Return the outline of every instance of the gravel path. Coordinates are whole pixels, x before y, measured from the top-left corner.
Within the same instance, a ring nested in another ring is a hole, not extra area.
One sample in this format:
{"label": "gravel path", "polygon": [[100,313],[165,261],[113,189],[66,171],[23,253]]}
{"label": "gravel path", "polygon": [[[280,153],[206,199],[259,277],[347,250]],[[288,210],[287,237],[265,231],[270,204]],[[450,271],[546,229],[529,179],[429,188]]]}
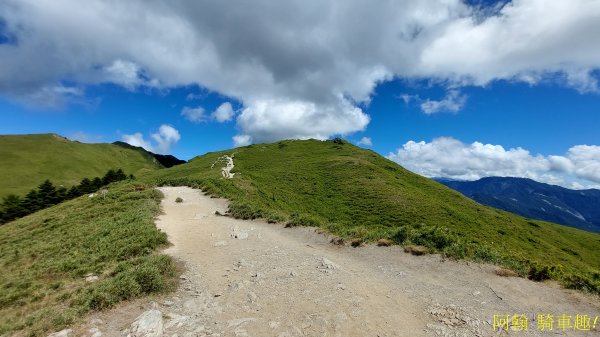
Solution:
{"label": "gravel path", "polygon": [[[600,314],[600,304],[598,298],[563,289],[552,283],[535,283],[525,279],[500,277],[495,275],[493,266],[444,260],[439,255],[413,256],[402,252],[401,247],[377,247],[372,245],[356,248],[332,245],[327,235],[317,233],[314,228],[288,228],[256,221],[243,221],[215,215],[215,210],[224,213],[227,208],[227,201],[203,196],[199,191],[184,187],[164,187],[163,214],[158,219],[157,226],[168,234],[173,246],[165,251],[184,263],[186,268],[179,291],[158,301],[158,306],[164,317],[164,336],[403,336],[494,336],[498,335],[533,336],[599,336],[598,330],[585,332],[568,329],[564,332],[555,325],[553,332],[538,330],[537,314],[570,315],[585,314],[593,318]],[[122,336],[128,334],[125,330],[136,316],[150,307],[149,300],[135,302],[91,318],[87,328],[93,325],[106,336]],[[525,315],[529,318],[527,331],[493,331],[494,314],[501,315]],[[178,197],[184,199],[182,203],[173,202]]]}

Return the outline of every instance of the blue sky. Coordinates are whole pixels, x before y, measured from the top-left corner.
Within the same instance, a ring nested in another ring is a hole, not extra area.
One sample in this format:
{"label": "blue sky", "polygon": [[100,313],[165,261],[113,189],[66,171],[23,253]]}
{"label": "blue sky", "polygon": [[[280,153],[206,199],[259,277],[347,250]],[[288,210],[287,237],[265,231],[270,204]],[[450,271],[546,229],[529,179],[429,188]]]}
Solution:
{"label": "blue sky", "polygon": [[600,6],[597,1],[581,0],[554,4],[539,0],[503,1],[402,1],[368,6],[350,1],[286,1],[276,5],[261,1],[250,8],[242,4],[217,4],[201,1],[184,1],[167,8],[158,1],[133,1],[125,5],[93,1],[88,7],[71,0],[52,2],[10,0],[0,7],[0,134],[56,133],[85,142],[110,142],[121,140],[186,159],[211,151],[287,138],[326,138],[340,135],[353,142],[373,150],[420,174],[470,180],[492,175],[525,177],[574,188],[600,187],[600,91],[598,87],[600,42],[598,17]]}

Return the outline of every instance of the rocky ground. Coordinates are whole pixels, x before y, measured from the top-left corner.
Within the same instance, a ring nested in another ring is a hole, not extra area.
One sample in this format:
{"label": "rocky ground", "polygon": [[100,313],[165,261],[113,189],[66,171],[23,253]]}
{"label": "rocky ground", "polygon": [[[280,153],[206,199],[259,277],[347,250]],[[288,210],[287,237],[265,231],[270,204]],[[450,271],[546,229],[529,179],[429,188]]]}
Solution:
{"label": "rocky ground", "polygon": [[[594,329],[594,318],[600,314],[600,302],[597,297],[563,289],[552,283],[537,283],[521,278],[497,276],[494,266],[445,260],[438,255],[414,256],[404,253],[400,247],[379,247],[372,245],[355,248],[330,243],[331,237],[319,233],[313,228],[289,228],[257,221],[243,221],[216,215],[215,211],[226,213],[227,201],[203,196],[199,191],[184,187],[160,188],[165,195],[162,205],[164,212],[157,221],[157,226],[168,234],[173,245],[166,252],[182,262],[186,269],[177,292],[165,297],[134,301],[113,310],[92,315],[85,324],[61,333],[65,336],[161,336],[178,337],[201,336],[505,336],[600,336],[600,321]],[[528,318],[527,331],[494,330],[494,315],[523,315]],[[558,315],[572,316],[574,326],[576,314],[588,315],[592,331],[581,331],[571,328],[563,330],[558,327]],[[538,329],[538,314],[553,315],[555,320],[552,332]],[[177,197],[184,199],[183,203],[174,203]]]}

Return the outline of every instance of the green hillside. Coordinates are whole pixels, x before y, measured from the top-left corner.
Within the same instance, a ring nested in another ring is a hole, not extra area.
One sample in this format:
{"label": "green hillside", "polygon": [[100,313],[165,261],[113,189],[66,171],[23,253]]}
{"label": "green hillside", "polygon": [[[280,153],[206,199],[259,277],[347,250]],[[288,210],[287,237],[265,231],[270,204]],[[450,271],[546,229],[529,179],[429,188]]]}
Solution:
{"label": "green hillside", "polygon": [[[155,228],[154,220],[158,213],[161,193],[151,187],[129,181],[110,185],[106,198],[85,196],[59,204],[6,224],[0,227],[0,336],[44,336],[76,322],[88,311],[107,308],[120,301],[172,289],[175,281],[176,268],[172,258],[154,253],[167,244],[166,235]],[[99,276],[97,282],[86,282],[87,274]]]}
{"label": "green hillside", "polygon": [[[284,141],[272,144],[261,144],[197,157],[186,164],[152,173],[144,177],[149,183],[197,186],[212,194],[228,198],[233,202],[230,210],[234,216],[245,218],[262,218],[291,225],[309,225],[321,227],[346,239],[354,240],[355,244],[385,238],[400,244],[412,244],[423,245],[448,256],[490,262],[514,269],[521,275],[540,280],[550,278],[562,281],[566,286],[598,292],[600,288],[600,235],[554,224],[531,220],[481,205],[436,182],[414,174],[373,152],[359,148],[345,142],[341,144],[331,141]],[[226,163],[220,162],[210,167],[223,154],[234,155],[234,179],[223,179],[220,170]]]}
{"label": "green hillside", "polygon": [[0,136],[0,176],[4,178],[0,180],[0,198],[10,194],[24,195],[31,189],[36,187],[45,180],[49,179],[56,185],[63,185],[67,187],[78,184],[81,179],[86,177],[91,178],[104,175],[109,169],[121,168],[128,174],[136,175],[163,167],[151,155],[138,151],[111,144],[85,144],[70,140],[54,134],[38,134],[34,135],[8,135]]}

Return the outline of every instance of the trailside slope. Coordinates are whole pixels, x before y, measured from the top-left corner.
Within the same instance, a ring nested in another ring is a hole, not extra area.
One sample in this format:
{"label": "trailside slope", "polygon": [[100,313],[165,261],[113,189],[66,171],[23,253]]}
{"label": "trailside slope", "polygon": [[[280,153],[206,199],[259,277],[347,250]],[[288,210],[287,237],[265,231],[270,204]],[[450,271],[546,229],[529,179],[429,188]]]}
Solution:
{"label": "trailside slope", "polygon": [[10,194],[24,195],[48,178],[56,185],[63,185],[67,187],[78,184],[82,178],[102,176],[110,169],[122,168],[126,173],[135,175],[163,167],[149,155],[130,149],[111,144],[86,144],[70,140],[54,134],[37,134],[33,135],[0,135],[0,174],[3,178],[0,182],[0,198]]}
{"label": "trailside slope", "polygon": [[[386,237],[400,244],[419,244],[452,257],[465,258],[495,263],[515,269],[522,275],[538,279],[555,278],[570,287],[587,289],[597,292],[600,287],[600,235],[589,233],[555,224],[531,220],[479,204],[441,184],[413,173],[371,151],[362,149],[347,143],[340,144],[330,141],[306,140],[261,144],[200,156],[183,165],[155,172],[145,178],[162,185],[187,185],[200,187],[209,193],[227,198],[232,201],[230,209],[234,216],[244,218],[262,218],[291,225],[307,225],[318,226],[345,238],[361,241],[371,241]],[[233,179],[223,178],[220,171],[223,164],[210,167],[223,155],[234,156],[235,167]]]}

